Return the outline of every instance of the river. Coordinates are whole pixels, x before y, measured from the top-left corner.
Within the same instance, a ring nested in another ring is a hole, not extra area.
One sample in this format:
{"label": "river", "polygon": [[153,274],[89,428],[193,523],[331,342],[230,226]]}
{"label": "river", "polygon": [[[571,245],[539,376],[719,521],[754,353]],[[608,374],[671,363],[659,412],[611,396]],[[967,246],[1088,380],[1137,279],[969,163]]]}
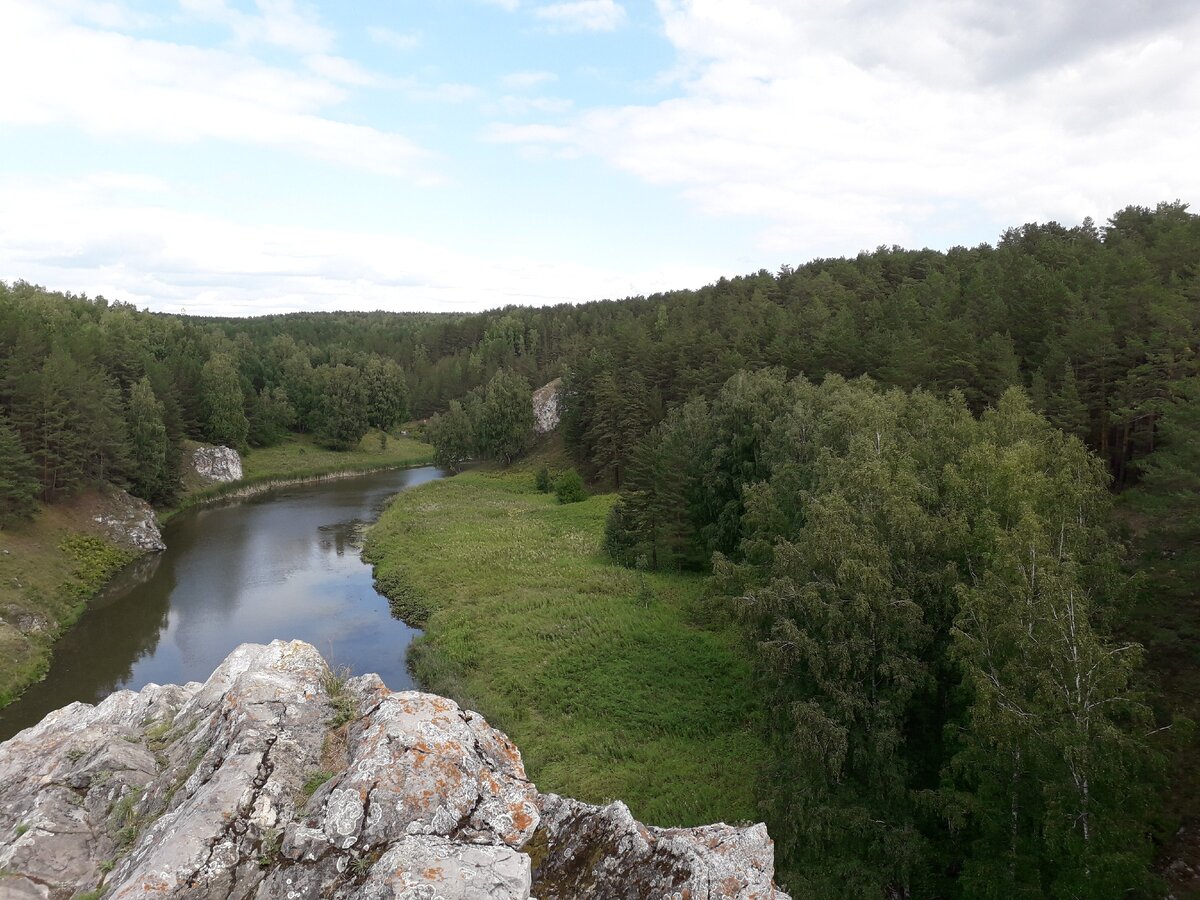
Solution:
{"label": "river", "polygon": [[190,509],[174,517],[162,531],[167,550],[143,557],[121,572],[56,644],[48,676],[0,712],[0,741],[39,721],[48,712],[76,700],[94,704],[118,689],[204,680],[238,643],[298,638],[315,645],[333,666],[347,666],[356,674],[377,671],[392,690],[415,687],[404,663],[408,646],[419,631],[390,616],[388,602],[373,589],[371,568],[360,559],[363,530],[377,519],[391,495],[443,476],[436,467],[421,467],[277,489],[234,503]]}

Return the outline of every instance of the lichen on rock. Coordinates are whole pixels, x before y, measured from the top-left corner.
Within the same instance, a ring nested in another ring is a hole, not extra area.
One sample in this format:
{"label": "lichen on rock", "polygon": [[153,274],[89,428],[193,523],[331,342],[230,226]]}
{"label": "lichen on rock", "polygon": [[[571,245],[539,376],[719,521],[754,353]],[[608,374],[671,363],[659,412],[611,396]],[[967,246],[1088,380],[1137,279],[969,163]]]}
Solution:
{"label": "lichen on rock", "polygon": [[785,898],[772,884],[772,849],[765,827],[646,828],[620,803],[601,808],[538,792],[526,776],[518,748],[476,714],[442,697],[414,691],[390,692],[375,674],[344,680],[335,677],[313,647],[303,642],[240,645],[205,682],[117,692],[96,706],[72,703],[0,746],[0,895],[54,900],[101,888],[111,900],[148,897],[209,898],[477,898],[636,897]]}
{"label": "lichen on rock", "polygon": [[149,503],[122,490],[113,490],[104,494],[99,508],[93,518],[111,541],[119,546],[143,552],[165,550],[156,514],[153,508]]}
{"label": "lichen on rock", "polygon": [[241,458],[236,450],[225,446],[197,447],[191,455],[191,465],[196,474],[205,481],[213,483],[221,483],[242,480],[243,474]]}

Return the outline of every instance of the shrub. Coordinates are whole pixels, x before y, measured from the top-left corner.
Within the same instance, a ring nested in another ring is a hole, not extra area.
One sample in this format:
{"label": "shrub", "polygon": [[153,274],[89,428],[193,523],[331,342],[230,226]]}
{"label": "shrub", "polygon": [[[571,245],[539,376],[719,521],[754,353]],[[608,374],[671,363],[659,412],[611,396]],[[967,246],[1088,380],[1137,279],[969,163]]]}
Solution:
{"label": "shrub", "polygon": [[538,491],[542,493],[550,493],[553,489],[553,481],[548,467],[542,466],[537,472],[535,478],[535,486]]}
{"label": "shrub", "polygon": [[578,472],[572,468],[560,476],[554,483],[554,489],[559,503],[570,503],[579,502],[587,499],[588,495],[582,478]]}

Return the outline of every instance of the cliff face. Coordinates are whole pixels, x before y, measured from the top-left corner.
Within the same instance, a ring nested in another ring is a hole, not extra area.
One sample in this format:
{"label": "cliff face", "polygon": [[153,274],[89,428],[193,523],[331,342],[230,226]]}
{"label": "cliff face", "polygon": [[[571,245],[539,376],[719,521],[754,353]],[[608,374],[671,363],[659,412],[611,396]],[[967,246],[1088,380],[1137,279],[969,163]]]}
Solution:
{"label": "cliff face", "polygon": [[158,686],[113,695],[95,707],[72,703],[0,746],[0,897],[56,900],[103,887],[106,898],[423,898],[787,898],[772,885],[773,855],[765,827],[708,826],[692,829],[656,829],[639,824],[620,802],[601,808],[538,792],[525,776],[518,749],[477,715],[433,694],[388,691],[376,675],[339,680],[309,644],[278,642],[238,647],[204,685]]}
{"label": "cliff face", "polygon": [[141,552],[160,552],[166,549],[162,539],[156,514],[150,504],[122,490],[113,490],[103,495],[97,504],[98,508],[93,519],[109,539],[120,546]]}
{"label": "cliff face", "polygon": [[557,378],[533,392],[532,398],[535,424],[534,429],[537,434],[547,434],[558,426],[560,419],[559,393],[561,388],[562,378]]}

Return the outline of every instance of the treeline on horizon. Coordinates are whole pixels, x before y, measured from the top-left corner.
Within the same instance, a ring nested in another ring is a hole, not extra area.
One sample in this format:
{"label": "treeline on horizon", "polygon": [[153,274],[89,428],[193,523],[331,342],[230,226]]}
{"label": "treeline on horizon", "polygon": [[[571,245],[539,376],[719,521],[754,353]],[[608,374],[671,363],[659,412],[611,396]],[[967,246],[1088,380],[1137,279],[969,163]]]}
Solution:
{"label": "treeline on horizon", "polygon": [[[181,438],[267,445],[290,429],[309,430],[331,446],[351,446],[369,425],[390,428],[406,414],[431,418],[425,431],[448,466],[476,454],[509,461],[531,445],[528,390],[561,374],[564,441],[585,471],[621,492],[604,537],[610,555],[624,565],[710,572],[715,607],[740,618],[774,715],[770,730],[778,764],[762,793],[781,868],[797,896],[1121,896],[1154,892],[1149,867],[1165,739],[1180,738],[1168,704],[1148,686],[1133,633],[1147,596],[1180,634],[1179,659],[1195,662],[1194,624],[1181,624],[1200,571],[1200,219],[1179,202],[1120,210],[1103,226],[1028,225],[1005,232],[997,244],[940,251],[887,248],[649,297],[472,314],[309,313],[236,320],[148,314],[119,303],[52,293],[20,282],[0,288],[0,508],[21,471],[27,499],[52,500],[94,480],[124,480],[150,499],[163,500],[173,479],[146,484],[149,457],[170,474]],[[1113,505],[1138,516],[1137,555],[1130,554]]]}

